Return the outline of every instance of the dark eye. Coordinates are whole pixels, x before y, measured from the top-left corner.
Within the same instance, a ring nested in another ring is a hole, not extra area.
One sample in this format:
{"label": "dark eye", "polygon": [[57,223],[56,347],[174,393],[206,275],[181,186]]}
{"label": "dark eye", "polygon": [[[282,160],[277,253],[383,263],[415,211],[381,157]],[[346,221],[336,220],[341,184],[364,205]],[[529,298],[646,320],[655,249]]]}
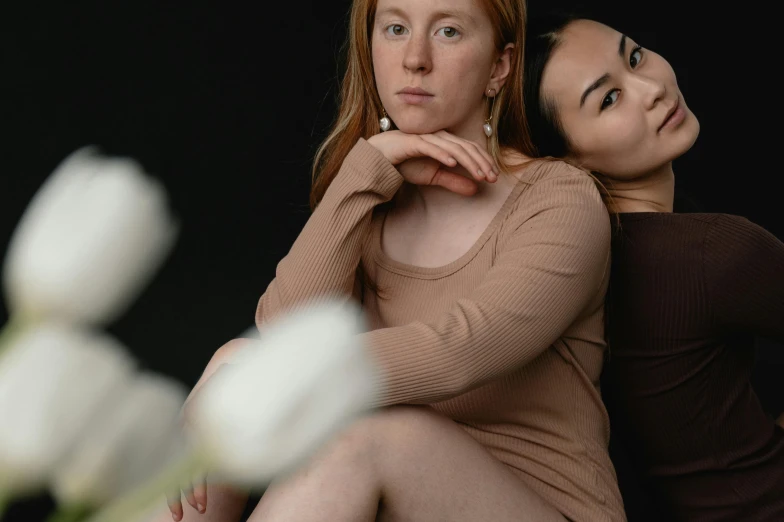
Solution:
{"label": "dark eye", "polygon": [[617,101],[619,93],[619,90],[616,89],[611,91],[606,95],[602,101],[600,110],[603,110],[611,105]]}
{"label": "dark eye", "polygon": [[452,27],[446,27],[441,29],[437,32],[448,38],[453,38],[459,34],[458,30]]}
{"label": "dark eye", "polygon": [[642,59],[642,49],[639,45],[632,52],[630,56],[630,66],[635,69]]}
{"label": "dark eye", "polygon": [[387,27],[387,32],[393,35],[398,36],[405,34],[406,28],[401,25],[398,24],[394,24]]}

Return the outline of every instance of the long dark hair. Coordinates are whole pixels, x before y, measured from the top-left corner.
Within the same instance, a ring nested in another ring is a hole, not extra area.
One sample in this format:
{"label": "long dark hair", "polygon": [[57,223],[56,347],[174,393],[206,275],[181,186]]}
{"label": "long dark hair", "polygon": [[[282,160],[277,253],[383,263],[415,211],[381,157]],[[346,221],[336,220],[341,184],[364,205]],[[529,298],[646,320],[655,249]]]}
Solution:
{"label": "long dark hair", "polygon": [[565,158],[570,150],[570,145],[559,119],[554,101],[543,96],[541,92],[542,77],[550,58],[561,42],[561,34],[570,23],[585,18],[571,12],[554,11],[547,14],[530,18],[527,32],[524,62],[525,75],[524,92],[528,133],[538,156],[542,157],[551,156],[557,158]]}
{"label": "long dark hair", "polygon": [[[525,79],[523,83],[528,134],[537,157],[549,157],[567,160],[572,147],[560,121],[555,101],[544,96],[541,91],[542,81],[544,71],[553,53],[561,43],[563,30],[574,21],[593,19],[572,12],[552,11],[545,15],[531,17],[527,31],[524,61]],[[608,188],[612,181],[598,173],[588,171],[581,165],[575,165],[592,177],[610,214],[614,216],[618,226],[617,209]]]}

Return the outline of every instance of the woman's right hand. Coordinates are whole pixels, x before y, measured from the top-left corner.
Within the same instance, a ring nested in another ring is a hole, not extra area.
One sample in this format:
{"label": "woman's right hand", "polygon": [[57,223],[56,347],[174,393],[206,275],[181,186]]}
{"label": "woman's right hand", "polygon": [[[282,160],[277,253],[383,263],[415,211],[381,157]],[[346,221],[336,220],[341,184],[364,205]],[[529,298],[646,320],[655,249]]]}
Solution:
{"label": "woman's right hand", "polygon": [[[381,152],[398,170],[407,182],[419,185],[437,185],[462,195],[473,195],[478,189],[477,181],[495,182],[498,177],[498,170],[493,159],[488,152],[474,142],[460,138],[443,130],[432,134],[414,135],[395,130],[373,136],[366,141]],[[444,168],[462,167],[471,175],[472,179]]]}

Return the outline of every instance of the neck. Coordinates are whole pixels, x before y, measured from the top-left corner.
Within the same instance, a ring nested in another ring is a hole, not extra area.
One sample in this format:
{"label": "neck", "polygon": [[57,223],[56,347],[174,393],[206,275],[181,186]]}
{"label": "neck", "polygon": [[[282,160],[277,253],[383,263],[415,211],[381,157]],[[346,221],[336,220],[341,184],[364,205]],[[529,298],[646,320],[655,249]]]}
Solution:
{"label": "neck", "polygon": [[658,212],[673,212],[674,193],[675,179],[671,161],[659,169],[632,180],[624,180],[601,178],[612,197],[612,203],[618,213]]}

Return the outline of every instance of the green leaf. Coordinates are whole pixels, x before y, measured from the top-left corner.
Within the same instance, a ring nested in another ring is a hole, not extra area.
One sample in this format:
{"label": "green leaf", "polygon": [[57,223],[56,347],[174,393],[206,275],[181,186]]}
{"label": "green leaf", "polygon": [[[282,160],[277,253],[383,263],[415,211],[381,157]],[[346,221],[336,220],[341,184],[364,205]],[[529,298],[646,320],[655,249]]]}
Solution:
{"label": "green leaf", "polygon": [[0,521],[2,520],[5,512],[9,505],[10,505],[11,497],[6,491],[0,490]]}

